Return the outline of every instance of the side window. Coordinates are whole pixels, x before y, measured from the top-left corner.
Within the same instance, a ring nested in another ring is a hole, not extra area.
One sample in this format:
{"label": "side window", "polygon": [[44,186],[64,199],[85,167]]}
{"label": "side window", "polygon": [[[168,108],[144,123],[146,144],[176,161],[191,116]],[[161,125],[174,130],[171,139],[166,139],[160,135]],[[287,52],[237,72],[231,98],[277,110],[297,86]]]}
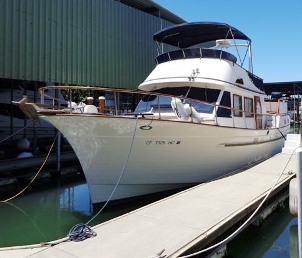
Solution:
{"label": "side window", "polygon": [[234,116],[238,117],[242,117],[242,97],[238,95],[233,94],[235,95],[233,95],[233,100]]}
{"label": "side window", "polygon": [[254,99],[245,97],[244,100],[244,105],[245,117],[251,117],[255,116],[253,114],[253,100]]}
{"label": "side window", "polygon": [[231,101],[230,92],[224,91],[220,103],[221,106],[230,107],[228,108],[219,107],[217,111],[217,116],[220,117],[231,117]]}

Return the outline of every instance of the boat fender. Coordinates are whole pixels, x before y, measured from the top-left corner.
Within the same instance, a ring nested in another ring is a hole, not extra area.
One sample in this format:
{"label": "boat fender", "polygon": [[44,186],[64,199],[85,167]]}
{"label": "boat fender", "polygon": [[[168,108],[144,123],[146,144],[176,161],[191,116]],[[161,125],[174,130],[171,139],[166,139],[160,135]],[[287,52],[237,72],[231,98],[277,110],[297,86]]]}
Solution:
{"label": "boat fender", "polygon": [[18,139],[17,145],[17,149],[21,151],[24,151],[29,149],[30,145],[30,143],[28,139],[27,138],[23,138],[19,140]]}
{"label": "boat fender", "polygon": [[189,118],[190,117],[185,108],[183,103],[182,102],[179,98],[172,97],[171,104],[172,108],[174,112],[179,118],[182,121],[187,121]]}
{"label": "boat fender", "polygon": [[84,113],[94,113],[92,114],[97,113],[98,113],[97,107],[93,105],[86,105],[84,108]]}
{"label": "boat fender", "polygon": [[26,158],[33,157],[33,154],[31,152],[27,152],[25,151],[21,153],[17,156],[18,159],[22,158]]}
{"label": "boat fender", "polygon": [[87,97],[87,105],[93,105],[93,102],[94,98],[92,97]]}

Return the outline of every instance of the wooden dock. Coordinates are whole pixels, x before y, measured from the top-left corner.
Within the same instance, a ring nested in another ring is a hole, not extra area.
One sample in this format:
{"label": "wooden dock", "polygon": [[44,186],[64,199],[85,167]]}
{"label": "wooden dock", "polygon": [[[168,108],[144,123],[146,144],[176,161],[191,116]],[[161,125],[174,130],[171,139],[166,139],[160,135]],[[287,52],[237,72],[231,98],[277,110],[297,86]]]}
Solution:
{"label": "wooden dock", "polygon": [[[225,178],[202,184],[151,204],[129,213],[93,227],[98,236],[79,242],[66,241],[50,246],[33,245],[22,247],[0,248],[0,257],[74,257],[130,257],[178,257],[207,247],[220,241],[231,233],[250,216],[271,189],[275,185],[268,200],[265,204],[265,208],[282,195],[288,196],[288,185],[296,170],[295,155],[281,153],[259,164],[244,171]],[[161,250],[165,250],[161,256],[156,256]],[[53,241],[56,243],[61,241]]]}

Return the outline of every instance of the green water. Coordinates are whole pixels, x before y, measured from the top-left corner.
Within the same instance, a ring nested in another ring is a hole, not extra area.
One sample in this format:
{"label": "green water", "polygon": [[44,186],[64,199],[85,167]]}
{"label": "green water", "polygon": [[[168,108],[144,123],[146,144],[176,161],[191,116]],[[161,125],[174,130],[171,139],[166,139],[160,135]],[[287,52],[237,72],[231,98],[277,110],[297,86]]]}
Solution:
{"label": "green water", "polygon": [[[67,236],[71,228],[78,223],[86,223],[95,215],[96,211],[94,212],[91,205],[88,188],[86,182],[81,182],[62,186],[59,186],[44,190],[40,190],[36,192],[23,194],[8,203],[0,203],[0,247],[17,246],[21,245],[34,244],[55,240]],[[107,208],[96,218],[88,226],[92,226],[128,212],[137,208],[142,204],[138,202],[129,206],[121,205]]]}
{"label": "green water", "polygon": [[267,219],[259,226],[250,226],[233,240],[228,246],[229,255],[228,258],[238,258],[242,257],[247,258],[298,258],[297,233],[297,219],[290,214],[288,205],[286,205],[282,208],[280,208]]}

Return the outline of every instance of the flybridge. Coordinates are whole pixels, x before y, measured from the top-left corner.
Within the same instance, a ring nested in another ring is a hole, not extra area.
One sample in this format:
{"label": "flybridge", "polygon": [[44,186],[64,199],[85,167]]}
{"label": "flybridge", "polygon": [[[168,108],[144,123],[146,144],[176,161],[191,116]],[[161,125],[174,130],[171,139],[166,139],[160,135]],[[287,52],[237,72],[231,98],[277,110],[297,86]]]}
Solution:
{"label": "flybridge", "polygon": [[154,34],[153,39],[160,43],[164,43],[180,48],[186,48],[202,43],[224,39],[233,39],[246,40],[251,42],[250,38],[243,33],[237,29],[225,23],[209,22],[194,22],[192,23],[186,23],[173,26],[169,27],[158,32]]}
{"label": "flybridge", "polygon": [[[240,66],[243,67],[245,62],[245,58],[248,54],[249,59],[245,69],[252,73],[253,73],[251,46],[251,39],[239,30],[225,23],[213,22],[193,22],[191,23],[185,23],[168,27],[154,34],[153,39],[159,44],[164,43],[174,47],[180,48],[182,50],[204,43],[216,41],[215,47],[209,47],[212,49],[219,49],[222,54],[218,54],[219,57],[233,62],[238,60]],[[227,55],[221,50],[229,47],[234,47],[236,50],[232,53],[228,54],[233,56],[228,58],[222,56]],[[239,52],[238,47],[245,47],[246,49],[245,53]],[[217,56],[213,50],[209,57]],[[244,44],[238,42],[238,40],[245,40]],[[202,53],[200,50],[199,57],[202,57]],[[173,55],[173,50],[168,53]],[[162,49],[160,46],[158,50]]]}

